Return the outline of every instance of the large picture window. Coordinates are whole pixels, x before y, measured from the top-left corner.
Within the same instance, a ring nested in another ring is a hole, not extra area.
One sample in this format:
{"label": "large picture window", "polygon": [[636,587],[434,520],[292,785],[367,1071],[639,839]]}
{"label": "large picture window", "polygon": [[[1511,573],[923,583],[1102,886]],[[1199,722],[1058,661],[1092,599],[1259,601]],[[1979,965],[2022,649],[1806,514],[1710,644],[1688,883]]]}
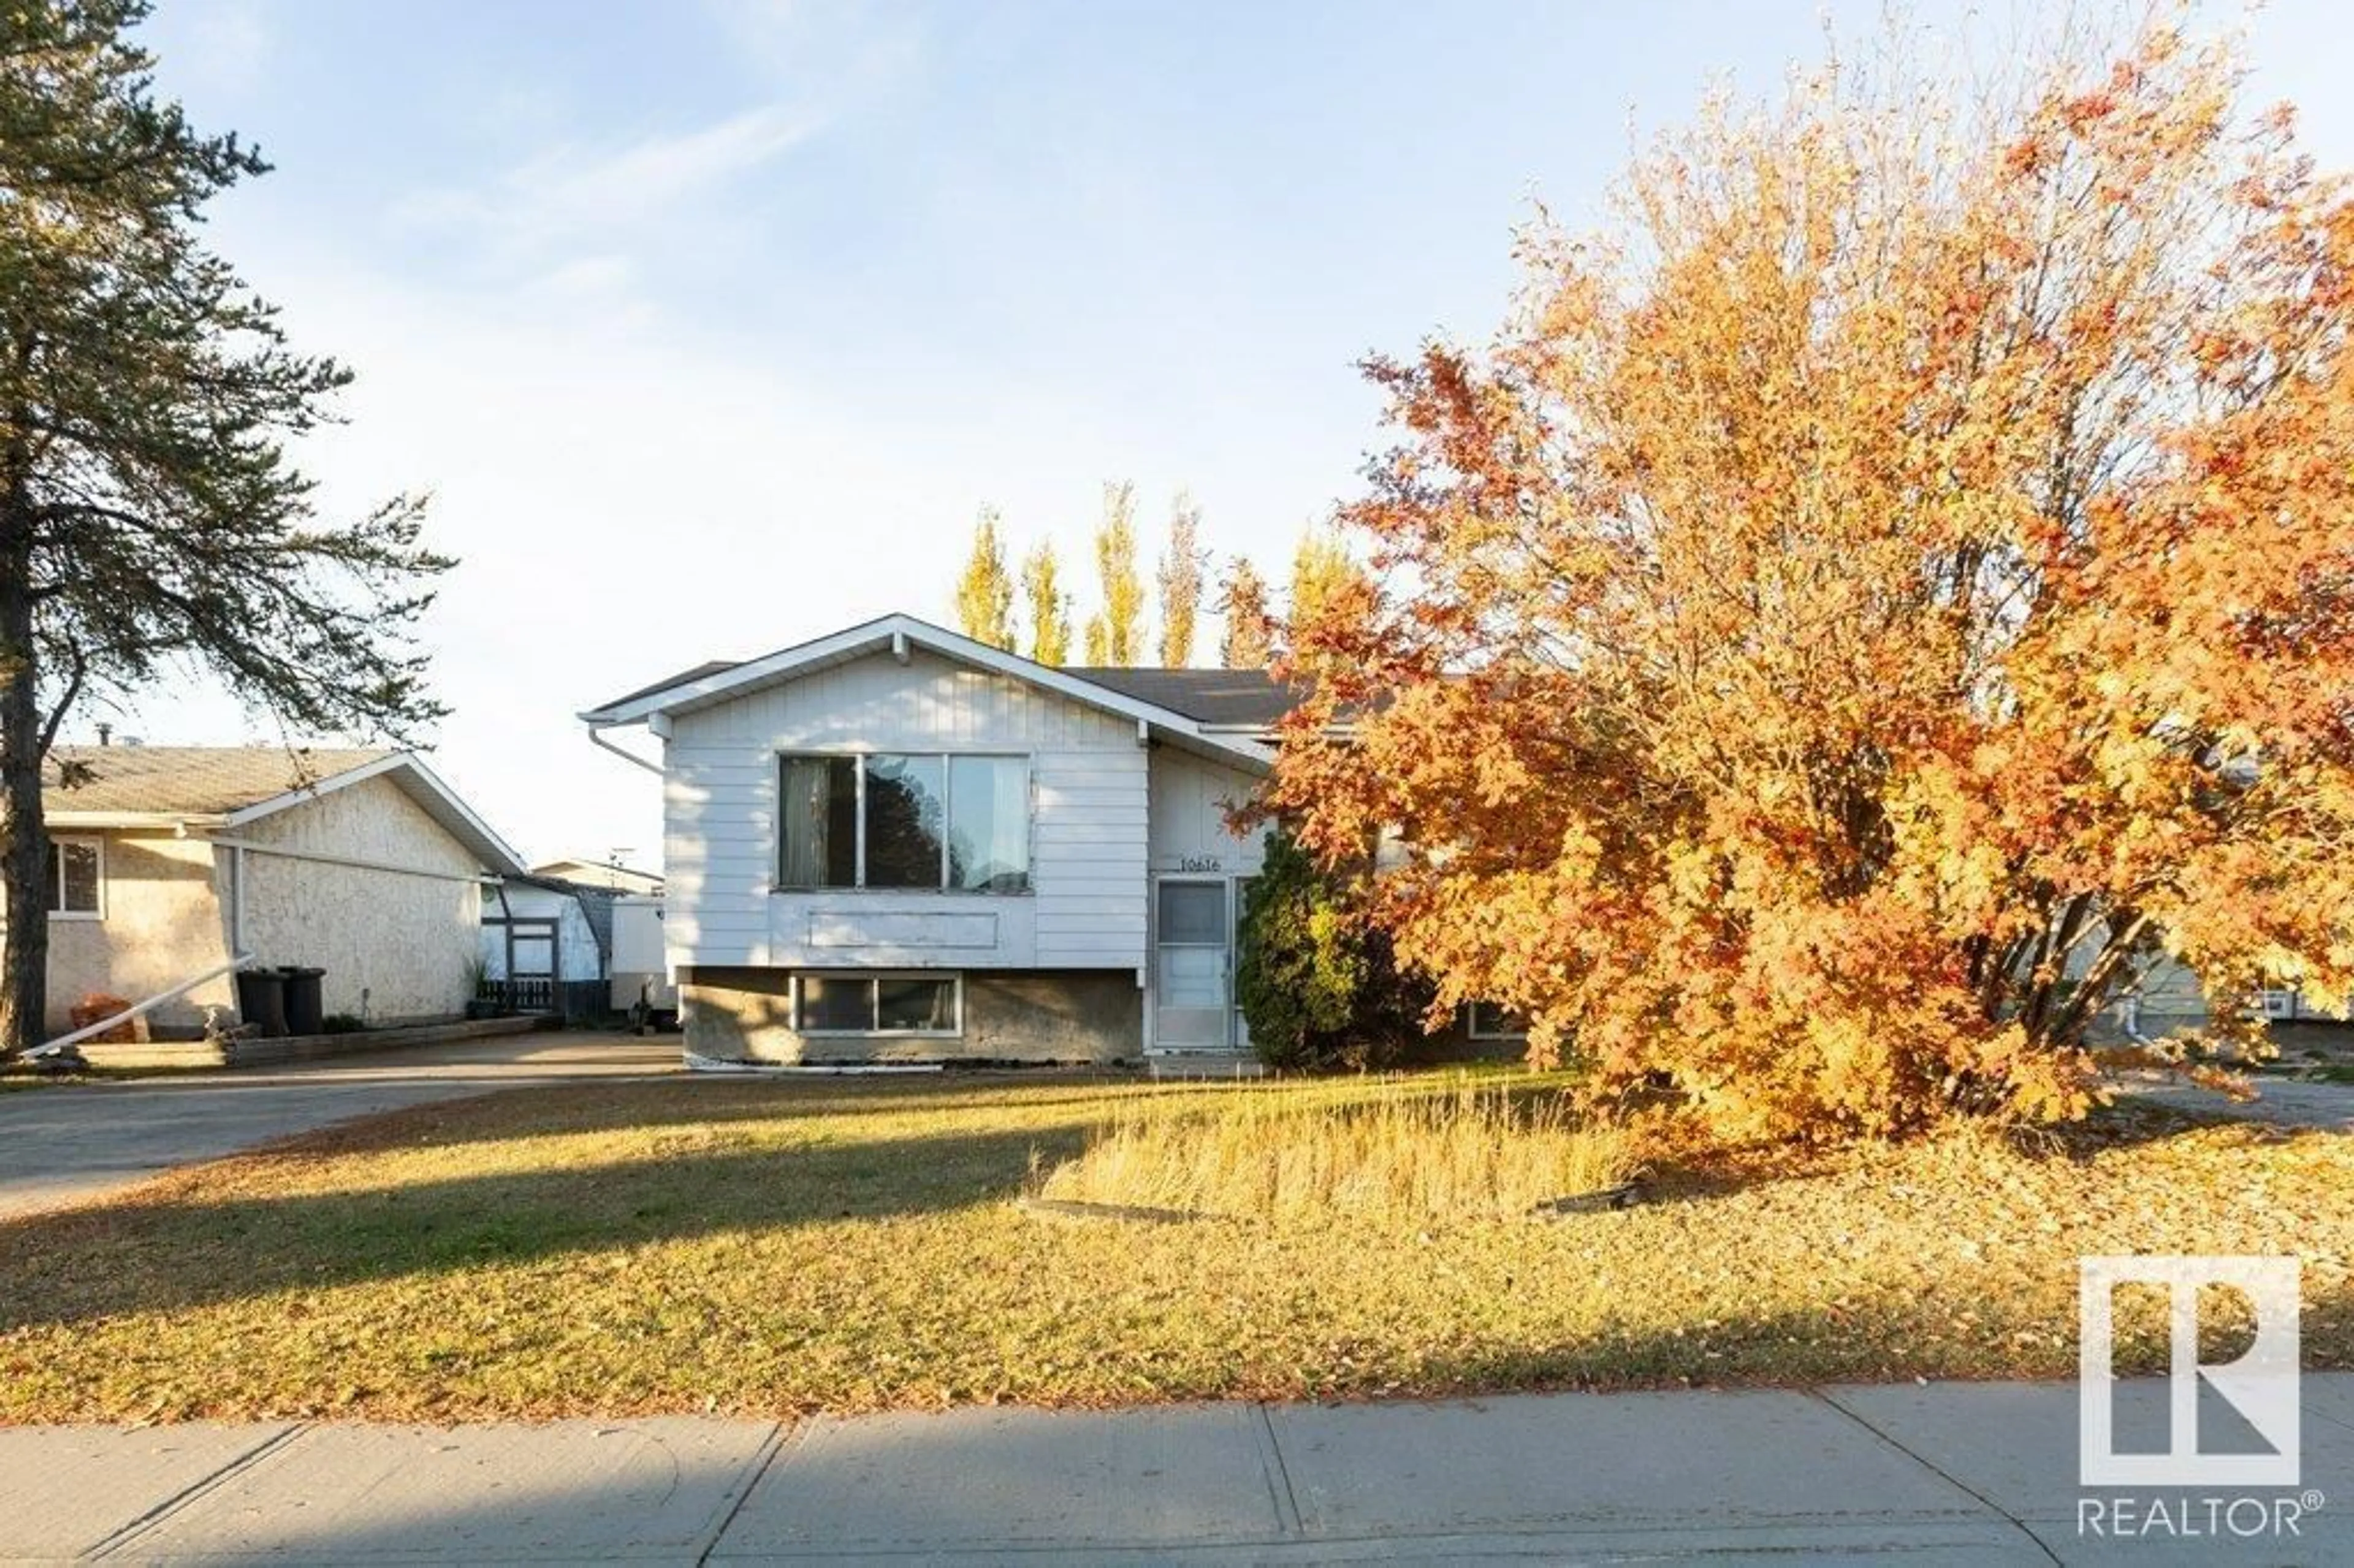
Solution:
{"label": "large picture window", "polygon": [[779,886],[790,888],[861,888],[1021,893],[1029,890],[1029,782],[1026,758],[1017,757],[880,752],[864,756],[790,756],[781,758]]}
{"label": "large picture window", "polygon": [[794,1025],[802,1034],[882,1034],[956,1035],[961,1032],[960,978],[954,975],[879,975],[799,974],[792,980]]}
{"label": "large picture window", "polygon": [[48,909],[56,917],[97,919],[102,916],[103,853],[101,842],[95,840],[55,839],[50,843],[48,868]]}

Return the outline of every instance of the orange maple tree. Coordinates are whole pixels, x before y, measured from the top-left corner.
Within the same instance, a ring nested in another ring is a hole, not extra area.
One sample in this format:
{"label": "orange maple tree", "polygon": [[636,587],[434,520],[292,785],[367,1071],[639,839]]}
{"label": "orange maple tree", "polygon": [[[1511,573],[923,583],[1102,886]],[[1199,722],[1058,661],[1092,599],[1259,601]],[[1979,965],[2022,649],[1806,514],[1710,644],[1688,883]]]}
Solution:
{"label": "orange maple tree", "polygon": [[2094,53],[2052,48],[2001,88],[1941,94],[1899,64],[1825,69],[1766,108],[1718,103],[1635,161],[1606,232],[1575,237],[1543,222],[1524,238],[1525,297],[1493,345],[1372,364],[1402,434],[1342,519],[1381,570],[1289,632],[1321,678],[1290,720],[1267,800],[1331,860],[1356,858],[1386,829],[1417,847],[1377,895],[1401,957],[1437,980],[1441,1010],[1478,997],[1525,1012],[1540,1061],[1573,1045],[1604,1094],[1666,1075],[1728,1135],[1895,1133],[1959,1113],[2052,1119],[2083,1113],[2099,1092],[2090,1027],[2161,956],[2189,964],[2210,991],[2214,1036],[2253,1044],[2240,1004],[2261,982],[2354,991],[2354,206],[2296,153],[2289,113],[2243,114],[2238,55],[2159,29]]}

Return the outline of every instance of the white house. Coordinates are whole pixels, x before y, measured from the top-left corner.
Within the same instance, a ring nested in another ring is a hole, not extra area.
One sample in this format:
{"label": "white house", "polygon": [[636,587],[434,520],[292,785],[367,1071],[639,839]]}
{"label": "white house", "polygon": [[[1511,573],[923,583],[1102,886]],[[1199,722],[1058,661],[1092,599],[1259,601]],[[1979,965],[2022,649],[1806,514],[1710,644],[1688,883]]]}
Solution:
{"label": "white house", "polygon": [[613,905],[608,1009],[611,1012],[636,1015],[640,1008],[646,1011],[642,1022],[675,1021],[679,1008],[678,994],[665,949],[663,903],[659,896],[625,894],[618,895]]}
{"label": "white house", "polygon": [[[1289,699],[1259,672],[1053,669],[899,614],[748,661],[706,663],[579,715],[597,741],[663,774],[665,808],[663,929],[666,959],[678,982],[688,1049],[711,1057],[797,1062],[938,1058],[1106,1062],[1149,1053],[1225,1053],[1246,1045],[1232,984],[1239,886],[1259,868],[1261,835],[1230,832],[1225,808],[1248,798],[1273,760],[1266,733]],[[663,747],[659,765],[635,757],[603,732],[642,725]]]}

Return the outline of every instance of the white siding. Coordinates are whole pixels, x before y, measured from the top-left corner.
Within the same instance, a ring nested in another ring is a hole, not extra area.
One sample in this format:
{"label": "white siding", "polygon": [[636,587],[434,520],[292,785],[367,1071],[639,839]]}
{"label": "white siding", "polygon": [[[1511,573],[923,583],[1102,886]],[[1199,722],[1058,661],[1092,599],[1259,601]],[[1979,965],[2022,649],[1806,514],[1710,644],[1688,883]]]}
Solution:
{"label": "white siding", "polygon": [[[904,666],[882,652],[676,718],[666,749],[665,935],[673,964],[799,967],[1140,968],[1145,959],[1148,763],[1133,721],[919,651]],[[771,892],[777,854],[777,756],[783,751],[830,749],[1022,753],[1031,758],[1033,788],[1032,895]],[[927,932],[924,916],[954,916]]]}
{"label": "white siding", "polygon": [[1261,869],[1267,829],[1263,823],[1243,838],[1231,833],[1225,821],[1228,807],[1249,800],[1260,780],[1249,773],[1166,747],[1155,750],[1150,759],[1150,826],[1149,841],[1150,869],[1156,873],[1185,872],[1250,875]]}

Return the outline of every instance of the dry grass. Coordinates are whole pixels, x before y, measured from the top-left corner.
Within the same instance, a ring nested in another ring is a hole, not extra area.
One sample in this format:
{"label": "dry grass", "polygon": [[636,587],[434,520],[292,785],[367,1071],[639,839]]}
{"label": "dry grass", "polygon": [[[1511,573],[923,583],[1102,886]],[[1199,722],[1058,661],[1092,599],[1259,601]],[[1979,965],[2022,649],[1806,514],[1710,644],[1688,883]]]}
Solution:
{"label": "dry grass", "polygon": [[1617,1186],[1638,1165],[1632,1137],[1623,1128],[1580,1125],[1558,1091],[1519,1092],[1492,1077],[1430,1084],[1393,1080],[1385,1091],[1332,1101],[1288,1085],[1235,1089],[1209,1110],[1172,1118],[1140,1100],[1091,1139],[1084,1154],[1046,1172],[1038,1191],[1046,1198],[1313,1224],[1337,1216],[1393,1224],[1524,1216],[1547,1200]]}
{"label": "dry grass", "polygon": [[[1098,1405],[1214,1397],[1310,1398],[1854,1379],[2073,1375],[2076,1257],[2105,1252],[2296,1252],[2306,1258],[2306,1359],[2312,1367],[2354,1367],[2354,1137],[2127,1118],[2038,1150],[1967,1138],[1846,1155],[1803,1169],[1662,1170],[1656,1202],[1542,1224],[1520,1219],[1420,1223],[1343,1213],[1315,1226],[1238,1219],[1197,1224],[1041,1224],[1016,1206],[1032,1172],[1077,1157],[1093,1138],[1139,1114],[1183,1121],[1237,1100],[1232,1088],[1147,1089],[1093,1079],[975,1078],[642,1084],[537,1089],[413,1109],[165,1178],[107,1204],[0,1223],[0,1421],[333,1415],[389,1420],[711,1411],[766,1414],[1004,1402]],[[1280,1091],[1325,1106],[1397,1091],[1369,1084]],[[2145,1366],[2162,1365],[2163,1329],[2154,1321],[2126,1331]]]}

